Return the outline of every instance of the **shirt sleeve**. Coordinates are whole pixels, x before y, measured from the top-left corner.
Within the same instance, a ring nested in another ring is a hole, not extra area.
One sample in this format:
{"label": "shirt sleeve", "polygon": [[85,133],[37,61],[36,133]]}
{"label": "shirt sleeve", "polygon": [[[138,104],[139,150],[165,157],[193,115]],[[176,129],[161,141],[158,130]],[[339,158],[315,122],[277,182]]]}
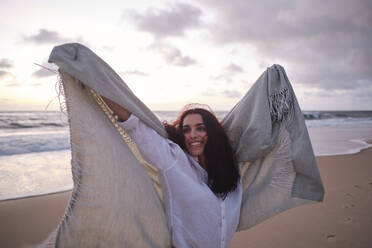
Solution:
{"label": "shirt sleeve", "polygon": [[174,166],[180,156],[184,153],[182,149],[175,143],[161,136],[155,131],[149,127],[140,120],[135,115],[131,114],[127,121],[117,123],[130,135],[130,136],[136,143],[144,159],[154,166],[160,170],[165,170],[169,168]]}

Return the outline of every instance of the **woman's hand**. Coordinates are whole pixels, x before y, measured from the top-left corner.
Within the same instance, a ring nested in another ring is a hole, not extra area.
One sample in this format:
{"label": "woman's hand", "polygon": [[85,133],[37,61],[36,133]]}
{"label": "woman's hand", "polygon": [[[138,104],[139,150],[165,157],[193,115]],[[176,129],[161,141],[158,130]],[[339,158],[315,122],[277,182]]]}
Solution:
{"label": "woman's hand", "polygon": [[118,120],[121,121],[125,121],[129,118],[131,114],[128,110],[124,108],[120,105],[113,101],[105,97],[101,96],[102,98],[109,107],[114,113],[114,114],[118,116]]}

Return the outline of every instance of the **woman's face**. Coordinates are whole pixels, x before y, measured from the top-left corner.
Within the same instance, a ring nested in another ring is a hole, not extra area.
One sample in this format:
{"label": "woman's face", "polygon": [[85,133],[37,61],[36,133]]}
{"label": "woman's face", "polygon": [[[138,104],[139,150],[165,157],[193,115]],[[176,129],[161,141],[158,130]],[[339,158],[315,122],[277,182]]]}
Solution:
{"label": "woman's face", "polygon": [[203,121],[202,116],[199,114],[189,114],[184,118],[183,122],[183,126],[182,130],[184,137],[186,147],[189,153],[193,156],[202,156],[204,153],[204,149],[207,142],[207,138],[208,138],[205,125]]}

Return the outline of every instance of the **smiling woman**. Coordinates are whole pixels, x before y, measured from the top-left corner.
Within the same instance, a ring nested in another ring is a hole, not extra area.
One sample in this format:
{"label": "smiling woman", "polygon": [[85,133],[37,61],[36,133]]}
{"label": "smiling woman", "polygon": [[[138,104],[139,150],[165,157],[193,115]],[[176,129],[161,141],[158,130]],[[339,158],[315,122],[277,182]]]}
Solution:
{"label": "smiling woman", "polygon": [[[204,122],[199,114],[185,114],[177,129],[184,142],[178,145],[171,141],[162,137],[144,124],[133,115],[126,121],[120,124],[130,135],[137,144],[144,158],[158,169],[162,179],[161,184],[164,193],[164,199],[168,220],[168,225],[172,234],[172,242],[175,247],[226,247],[230,242],[237,228],[239,219],[242,191],[237,164],[234,163],[231,148],[228,156],[208,153],[208,147],[219,146],[225,142],[213,144],[213,139],[207,140],[208,123],[205,124],[206,128],[199,129]],[[223,160],[216,164],[216,159],[207,159],[213,157],[230,158],[230,161]],[[186,147],[186,151],[182,150],[179,146]],[[204,163],[206,170],[200,165]],[[225,203],[230,207],[225,209]],[[182,133],[185,129],[190,131]],[[204,239],[207,234],[209,239]]]}
{"label": "smiling woman", "polygon": [[[215,116],[210,112],[201,108],[193,108],[185,110],[177,119],[173,125],[164,123],[171,141],[160,136],[127,110],[111,100],[103,97],[107,105],[113,110],[113,114],[118,116],[119,123],[129,134],[138,146],[143,157],[150,163],[158,169],[162,179],[162,187],[165,193],[164,198],[168,219],[168,224],[172,233],[172,242],[175,247],[225,247],[230,243],[237,228],[240,214],[240,207],[242,196],[242,185],[240,179],[239,170],[226,134]],[[220,225],[224,229],[216,228],[210,228]],[[204,235],[209,232],[207,240]],[[227,203],[229,208],[224,208]]]}
{"label": "smiling woman", "polygon": [[293,91],[283,68],[277,64],[267,69],[247,93],[226,116],[220,124],[212,113],[202,108],[187,108],[173,124],[162,124],[153,113],[133,93],[115,72],[100,58],[87,48],[79,44],[66,44],[54,48],[48,60],[59,65],[65,93],[70,126],[74,187],[71,200],[63,220],[51,242],[59,246],[88,247],[100,246],[121,247],[228,247],[235,232],[249,228],[274,215],[293,207],[322,199],[324,191],[304,121]]}
{"label": "smiling woman", "polygon": [[192,156],[197,158],[200,165],[207,171],[208,177],[208,185],[215,194],[223,198],[230,192],[235,190],[237,186],[239,178],[239,171],[233,153],[232,149],[227,136],[223,128],[215,116],[209,111],[200,107],[200,104],[190,104],[183,109],[185,109],[173,124],[164,123],[170,139],[179,145],[185,151]]}

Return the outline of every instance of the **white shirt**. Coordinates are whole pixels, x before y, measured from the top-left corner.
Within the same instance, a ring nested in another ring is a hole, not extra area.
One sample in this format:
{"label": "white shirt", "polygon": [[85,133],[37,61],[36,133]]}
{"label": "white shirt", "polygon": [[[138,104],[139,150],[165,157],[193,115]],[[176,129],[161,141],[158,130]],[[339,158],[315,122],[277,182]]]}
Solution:
{"label": "white shirt", "polygon": [[242,197],[242,187],[240,181],[235,191],[228,194],[225,200],[218,198],[210,189],[207,184],[208,174],[198,163],[197,159],[185,152],[175,143],[161,136],[142,122],[132,114],[127,121],[119,123],[128,133],[137,144],[144,158],[159,170],[169,228],[172,236],[172,245],[178,248],[191,247],[209,248],[227,247],[231,241],[239,223],[241,201]]}

